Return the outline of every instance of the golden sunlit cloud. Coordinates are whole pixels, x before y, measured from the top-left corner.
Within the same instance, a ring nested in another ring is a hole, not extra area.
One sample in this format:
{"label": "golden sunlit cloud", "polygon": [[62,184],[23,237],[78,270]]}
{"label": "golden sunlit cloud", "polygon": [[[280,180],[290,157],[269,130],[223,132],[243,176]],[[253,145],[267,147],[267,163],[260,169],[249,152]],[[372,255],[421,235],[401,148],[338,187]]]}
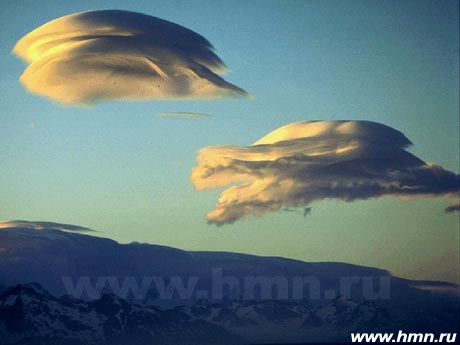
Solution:
{"label": "golden sunlit cloud", "polygon": [[172,118],[177,118],[196,119],[210,118],[213,116],[208,114],[203,113],[187,112],[162,112],[157,115],[161,117]]}
{"label": "golden sunlit cloud", "polygon": [[261,217],[266,211],[276,211],[283,207],[306,207],[316,201],[327,199],[337,199],[348,201],[386,196],[414,197],[419,196],[443,196],[453,198],[458,196],[459,176],[435,164],[426,163],[405,150],[411,143],[401,132],[382,124],[366,121],[314,121],[288,124],[266,135],[249,147],[243,147],[230,145],[206,147],[200,150],[197,160],[198,164],[192,171],[191,180],[197,190],[231,186],[221,194],[215,209],[207,214],[208,222],[220,225],[234,222],[253,214]]}
{"label": "golden sunlit cloud", "polygon": [[52,99],[65,104],[92,103],[103,100],[136,99],[206,99],[249,95],[246,91],[225,81],[218,73],[224,72],[226,67],[220,58],[214,53],[212,45],[202,36],[184,27],[155,17],[133,12],[118,10],[103,10],[78,13],[55,19],[34,30],[22,38],[14,47],[13,52],[29,64],[19,79],[29,91]]}

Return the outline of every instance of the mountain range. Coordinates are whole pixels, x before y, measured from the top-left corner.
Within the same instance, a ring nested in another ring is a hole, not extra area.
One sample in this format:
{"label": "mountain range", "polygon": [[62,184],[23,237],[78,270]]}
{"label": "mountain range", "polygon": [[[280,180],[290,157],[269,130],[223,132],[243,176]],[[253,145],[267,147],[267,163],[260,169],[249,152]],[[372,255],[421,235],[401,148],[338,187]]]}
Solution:
{"label": "mountain range", "polygon": [[459,332],[459,290],[457,285],[444,282],[410,280],[396,277],[384,270],[342,263],[323,262],[313,263],[277,257],[267,257],[225,252],[192,252],[157,245],[136,243],[120,244],[112,240],[52,227],[45,224],[38,229],[22,226],[3,227],[0,234],[0,344],[163,344],[232,344],[337,341],[349,341],[350,332],[358,331],[395,332],[402,329],[412,332]]}

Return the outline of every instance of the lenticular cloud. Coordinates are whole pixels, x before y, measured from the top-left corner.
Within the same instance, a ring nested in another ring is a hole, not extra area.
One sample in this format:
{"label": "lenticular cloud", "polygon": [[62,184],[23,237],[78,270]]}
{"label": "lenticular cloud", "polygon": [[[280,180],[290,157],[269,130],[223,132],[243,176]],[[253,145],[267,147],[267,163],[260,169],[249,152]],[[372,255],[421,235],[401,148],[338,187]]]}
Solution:
{"label": "lenticular cloud", "polygon": [[27,229],[42,230],[46,229],[66,231],[85,232],[93,232],[94,230],[84,227],[68,224],[57,223],[53,222],[39,221],[12,220],[13,221],[0,221],[0,229]]}
{"label": "lenticular cloud", "polygon": [[201,99],[234,96],[249,96],[244,90],[227,82],[217,74],[225,71],[225,66],[221,59],[214,53],[212,45],[204,37],[182,26],[154,17],[138,13],[118,10],[102,10],[73,14],[53,20],[36,29],[25,36],[16,44],[13,52],[30,64],[19,79],[29,91],[67,104],[95,102],[101,100],[128,99],[170,99],[193,98]]}
{"label": "lenticular cloud", "polygon": [[431,196],[458,197],[459,185],[459,176],[435,164],[425,162],[405,150],[412,143],[400,132],[382,124],[366,121],[317,121],[313,122],[299,122],[286,125],[268,134],[249,147],[231,146],[212,146],[201,149],[197,158],[198,164],[193,170],[191,180],[197,190],[231,186],[222,193],[214,210],[207,214],[208,222],[220,225],[234,222],[253,214],[261,216],[268,211],[275,211],[283,207],[306,207],[316,201],[327,199],[337,199],[348,201],[386,196],[402,196],[406,197]]}

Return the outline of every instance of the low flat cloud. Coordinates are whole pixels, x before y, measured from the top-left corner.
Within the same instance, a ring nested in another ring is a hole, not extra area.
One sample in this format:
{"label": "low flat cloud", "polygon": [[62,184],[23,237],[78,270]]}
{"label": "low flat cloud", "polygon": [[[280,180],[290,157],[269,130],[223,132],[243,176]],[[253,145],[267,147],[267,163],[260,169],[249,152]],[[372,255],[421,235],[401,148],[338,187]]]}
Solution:
{"label": "low flat cloud", "polygon": [[65,104],[92,103],[103,100],[138,99],[206,99],[249,95],[246,91],[226,81],[220,75],[227,69],[221,59],[216,55],[210,42],[202,36],[186,28],[171,22],[143,14],[120,10],[102,10],[85,12],[64,16],[46,23],[20,39],[12,51],[29,64],[19,79],[29,91],[52,99]]}
{"label": "low flat cloud", "polygon": [[0,229],[25,228],[29,229],[42,230],[46,229],[66,231],[75,232],[93,232],[94,230],[84,227],[68,224],[57,223],[53,222],[39,221],[12,220],[10,221],[0,221]]}
{"label": "low flat cloud", "polygon": [[260,216],[269,211],[276,211],[283,207],[303,207],[307,209],[314,202],[326,199],[337,199],[349,202],[385,196],[402,197],[441,197],[458,198],[459,186],[459,175],[444,169],[440,166],[432,163],[427,163],[405,150],[412,144],[401,132],[382,124],[366,121],[313,121],[292,123],[277,129],[263,137],[251,146],[245,147],[231,145],[206,147],[200,150],[197,159],[198,164],[192,171],[191,180],[197,190],[227,187],[222,193],[214,210],[207,214],[208,223],[220,225],[234,222],[252,215]]}
{"label": "low flat cloud", "polygon": [[207,114],[203,113],[187,112],[162,112],[157,115],[161,117],[174,118],[180,118],[193,119],[197,119],[212,118],[212,115]]}

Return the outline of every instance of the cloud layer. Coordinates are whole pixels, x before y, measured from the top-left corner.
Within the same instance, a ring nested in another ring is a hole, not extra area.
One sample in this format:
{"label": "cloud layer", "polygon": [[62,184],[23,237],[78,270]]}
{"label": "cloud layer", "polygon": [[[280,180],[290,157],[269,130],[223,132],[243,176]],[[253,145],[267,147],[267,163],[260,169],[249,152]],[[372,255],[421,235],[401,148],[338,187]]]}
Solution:
{"label": "cloud layer", "polygon": [[315,121],[291,123],[268,134],[249,147],[231,146],[212,146],[201,149],[197,159],[198,165],[193,169],[191,180],[197,190],[230,186],[221,195],[214,210],[207,214],[208,222],[220,225],[237,221],[252,214],[261,216],[268,211],[275,211],[283,207],[306,207],[316,201],[327,199],[337,199],[348,201],[386,196],[414,197],[421,196],[436,196],[457,197],[459,189],[459,175],[450,172],[435,164],[425,162],[405,150],[411,143],[401,132],[382,124],[366,121]]}
{"label": "cloud layer", "polygon": [[26,35],[16,45],[13,52],[29,64],[20,79],[28,90],[39,95],[46,96],[63,103],[91,103],[99,100],[124,99],[216,98],[231,96],[249,96],[244,90],[227,82],[217,74],[225,71],[225,66],[221,59],[214,53],[212,45],[202,36],[182,26],[155,17],[133,12],[118,10],[102,10],[73,14],[50,21]]}
{"label": "cloud layer", "polygon": [[79,226],[68,224],[64,224],[51,222],[39,221],[11,220],[13,221],[0,221],[0,229],[23,228],[39,230],[48,229],[65,231],[78,232],[91,232],[95,230]]}
{"label": "cloud layer", "polygon": [[208,114],[203,113],[187,112],[162,112],[157,115],[161,117],[175,118],[179,118],[196,119],[211,118],[212,116]]}

